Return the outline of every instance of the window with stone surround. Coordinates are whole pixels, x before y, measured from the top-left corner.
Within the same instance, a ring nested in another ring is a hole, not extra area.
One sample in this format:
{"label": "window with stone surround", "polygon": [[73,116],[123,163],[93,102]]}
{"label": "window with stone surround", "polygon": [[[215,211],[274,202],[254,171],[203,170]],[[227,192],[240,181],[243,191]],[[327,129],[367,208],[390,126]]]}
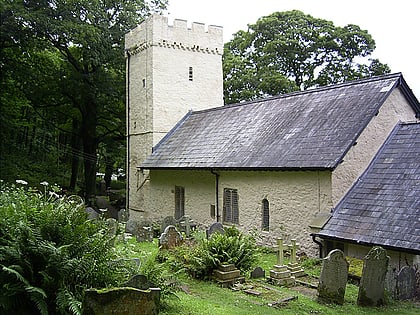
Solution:
{"label": "window with stone surround", "polygon": [[238,194],[237,189],[228,188],[224,188],[223,201],[223,222],[226,223],[230,223],[239,224],[239,219],[238,198]]}
{"label": "window with stone surround", "polygon": [[180,186],[175,186],[175,219],[177,220],[184,216],[185,212],[185,191],[184,187]]}
{"label": "window with stone surround", "polygon": [[269,203],[267,199],[263,199],[262,204],[262,230],[265,231],[269,231]]}
{"label": "window with stone surround", "polygon": [[189,67],[189,81],[193,81],[193,67]]}

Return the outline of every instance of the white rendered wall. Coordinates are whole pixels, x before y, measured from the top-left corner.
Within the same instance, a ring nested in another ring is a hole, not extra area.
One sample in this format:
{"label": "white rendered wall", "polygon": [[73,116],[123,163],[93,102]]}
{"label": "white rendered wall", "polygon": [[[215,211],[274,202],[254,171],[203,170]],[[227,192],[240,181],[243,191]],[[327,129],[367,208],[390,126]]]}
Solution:
{"label": "white rendered wall", "polygon": [[[223,106],[223,79],[222,68],[223,36],[221,27],[209,25],[206,29],[203,23],[192,23],[190,29],[185,20],[175,20],[173,25],[168,25],[168,18],[158,15],[153,15],[127,34],[125,38],[127,82],[127,181],[128,209],[138,211],[144,211],[144,195],[148,190],[147,176],[140,172],[138,168],[151,152],[153,147],[191,110],[199,110]],[[192,69],[192,80],[190,80],[190,69]]]}
{"label": "white rendered wall", "polygon": [[333,171],[332,182],[332,195],[333,205],[336,206],[341,199],[369,165],[373,158],[399,121],[404,122],[411,122],[416,120],[415,113],[399,89],[395,89],[390,95],[380,109],[378,115],[374,117],[358,138],[356,145],[352,147],[346,155],[343,162]]}
{"label": "white rendered wall", "polygon": [[[309,224],[317,213],[330,211],[332,205],[331,200],[331,172],[281,172],[273,171],[269,172],[255,171],[225,171],[219,172],[219,213],[222,218],[223,211],[223,188],[229,188],[238,189],[239,223],[238,228],[248,233],[254,231],[262,238],[258,240],[267,245],[274,245],[277,237],[282,237],[288,244],[294,237],[301,245],[301,250],[309,255],[316,256],[318,252],[318,246],[311,241]],[[206,228],[217,220],[210,216],[210,205],[216,205],[216,176],[209,171],[164,171],[152,170],[150,174],[151,178],[150,193],[145,200],[145,211],[142,216],[155,220],[160,220],[166,216],[174,216],[175,209],[174,190],[175,186],[183,186],[185,190],[185,213]],[[270,228],[269,232],[262,231],[262,199],[268,199],[270,210]]]}

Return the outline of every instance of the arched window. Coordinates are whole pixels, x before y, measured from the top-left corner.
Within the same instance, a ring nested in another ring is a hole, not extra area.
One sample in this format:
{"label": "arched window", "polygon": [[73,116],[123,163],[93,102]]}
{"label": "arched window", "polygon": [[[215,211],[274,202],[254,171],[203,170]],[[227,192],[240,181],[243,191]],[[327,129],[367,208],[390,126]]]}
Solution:
{"label": "arched window", "polygon": [[263,199],[262,204],[262,230],[267,231],[269,231],[269,203],[267,199]]}

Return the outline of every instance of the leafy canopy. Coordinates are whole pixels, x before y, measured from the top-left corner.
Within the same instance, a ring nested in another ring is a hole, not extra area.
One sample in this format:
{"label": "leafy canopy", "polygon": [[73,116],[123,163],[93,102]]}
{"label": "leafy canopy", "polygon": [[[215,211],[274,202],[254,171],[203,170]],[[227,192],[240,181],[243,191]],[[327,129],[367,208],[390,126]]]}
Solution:
{"label": "leafy canopy", "polygon": [[261,18],[254,24],[248,25],[248,31],[240,31],[236,33],[231,41],[225,44],[223,67],[225,83],[225,102],[230,103],[299,90],[323,85],[339,83],[360,78],[387,73],[390,71],[387,65],[381,63],[376,59],[368,59],[375,48],[375,42],[368,32],[360,29],[357,25],[349,25],[342,27],[337,27],[330,21],[314,18],[299,11],[276,12]]}

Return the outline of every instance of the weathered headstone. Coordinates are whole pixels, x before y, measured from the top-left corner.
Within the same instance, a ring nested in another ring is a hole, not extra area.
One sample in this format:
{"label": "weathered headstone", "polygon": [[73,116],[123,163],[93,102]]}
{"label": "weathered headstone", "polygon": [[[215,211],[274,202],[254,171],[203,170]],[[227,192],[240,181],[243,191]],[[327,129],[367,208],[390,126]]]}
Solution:
{"label": "weathered headstone", "polygon": [[277,264],[272,267],[274,268],[270,270],[270,275],[268,278],[268,282],[278,285],[284,286],[295,285],[295,277],[292,276],[290,271],[286,265],[284,265],[284,251],[285,247],[281,238],[277,238]]}
{"label": "weathered headstone", "polygon": [[99,214],[100,215],[95,209],[91,207],[87,207],[85,210],[85,211],[88,215],[88,219],[93,219],[91,220],[99,218]]}
{"label": "weathered headstone", "polygon": [[138,222],[136,226],[134,235],[135,235],[137,242],[152,242],[153,240],[153,232],[152,223],[150,220],[144,219],[143,220]]}
{"label": "weathered headstone", "polygon": [[415,269],[409,266],[404,266],[400,271],[397,276],[396,283],[396,297],[400,300],[404,300],[413,298],[416,294],[416,273]]}
{"label": "weathered headstone", "polygon": [[116,219],[112,218],[108,218],[106,221],[108,226],[108,234],[111,238],[112,237],[116,236],[118,229],[118,223]]}
{"label": "weathered headstone", "polygon": [[186,235],[188,238],[192,230],[195,226],[193,219],[192,221],[189,215],[185,215],[178,221],[179,223],[180,228],[182,228]]}
{"label": "weathered headstone", "polygon": [[127,221],[125,227],[125,231],[128,233],[135,235],[136,232],[138,228],[138,221],[132,220],[131,219]]}
{"label": "weathered headstone", "polygon": [[259,267],[257,267],[251,272],[250,277],[251,279],[264,278],[265,278],[265,270],[258,266]]}
{"label": "weathered headstone", "polygon": [[85,297],[83,301],[83,315],[124,315],[128,314],[137,315],[156,315],[159,313],[160,297],[161,288],[151,288],[146,290],[142,290],[130,287],[122,287],[120,288],[94,289],[85,290]]}
{"label": "weathered headstone", "polygon": [[181,233],[177,230],[175,226],[171,225],[169,225],[161,235],[159,239],[159,246],[164,249],[170,249],[175,247],[181,244],[182,242],[182,237]]}
{"label": "weathered headstone", "polygon": [[325,303],[342,304],[344,303],[344,296],[347,282],[348,274],[349,264],[346,260],[343,252],[339,249],[335,249],[329,253],[327,257],[323,261],[322,268],[318,286],[318,301]]}
{"label": "weathered headstone", "polygon": [[206,232],[207,238],[210,238],[212,234],[216,233],[225,234],[225,231],[223,227],[222,223],[218,222],[216,222],[212,224]]}
{"label": "weathered headstone", "polygon": [[136,288],[142,290],[146,290],[152,287],[155,287],[155,285],[149,281],[147,277],[143,275],[139,274],[137,275],[135,275],[128,280],[123,286],[126,287],[131,287]]}
{"label": "weathered headstone", "polygon": [[300,246],[296,241],[295,239],[291,239],[291,244],[287,246],[289,247],[291,253],[289,265],[288,263],[287,267],[290,271],[292,276],[296,278],[305,276],[305,272],[297,261],[296,254],[297,254],[297,250]]}
{"label": "weathered headstone", "polygon": [[128,222],[129,218],[129,213],[127,209],[123,208],[118,211],[118,221],[120,222],[124,222],[124,223]]}
{"label": "weathered headstone", "polygon": [[165,217],[162,221],[161,226],[161,233],[163,233],[165,231],[166,227],[171,225],[175,226],[176,225],[176,221],[173,216],[169,216]]}
{"label": "weathered headstone", "polygon": [[378,246],[372,248],[364,258],[364,263],[359,288],[357,304],[361,306],[376,306],[383,305],[385,301],[384,296],[385,279],[388,267],[389,259],[387,255],[386,250]]}

